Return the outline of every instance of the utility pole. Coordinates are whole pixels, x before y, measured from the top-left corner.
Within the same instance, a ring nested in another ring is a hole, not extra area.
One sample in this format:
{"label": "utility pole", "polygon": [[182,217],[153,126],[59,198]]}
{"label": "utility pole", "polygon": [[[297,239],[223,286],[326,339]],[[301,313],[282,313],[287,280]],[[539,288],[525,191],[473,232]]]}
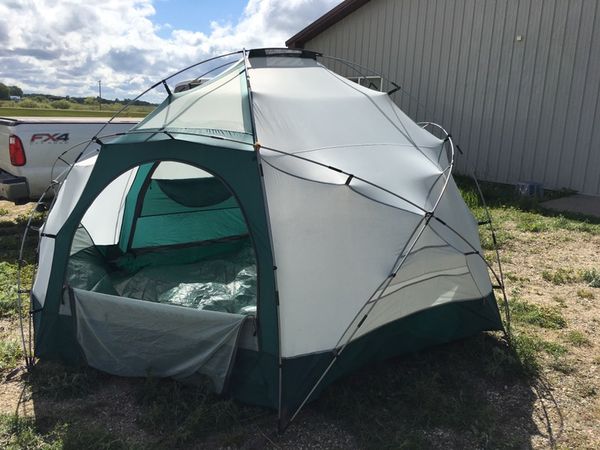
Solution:
{"label": "utility pole", "polygon": [[99,97],[99,110],[101,111],[101,80],[98,80]]}

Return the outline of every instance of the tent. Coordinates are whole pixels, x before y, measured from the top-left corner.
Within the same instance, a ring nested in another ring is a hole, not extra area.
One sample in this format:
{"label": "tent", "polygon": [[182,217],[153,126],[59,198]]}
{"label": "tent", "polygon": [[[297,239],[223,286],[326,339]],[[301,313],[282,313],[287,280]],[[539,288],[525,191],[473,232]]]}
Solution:
{"label": "tent", "polygon": [[478,226],[461,197],[451,175],[453,156],[451,137],[438,138],[411,120],[385,94],[354,83],[319,64],[315,52],[262,49],[241,53],[241,59],[209,81],[169,97],[129,133],[102,141],[101,150],[78,161],[65,179],[40,234],[39,267],[32,290],[36,356],[91,366],[116,375],[170,377],[191,381],[209,379],[216,392],[227,393],[240,400],[277,409],[281,426],[287,426],[304,404],[314,398],[332,381],[368,363],[490,330],[503,329],[478,235]]}

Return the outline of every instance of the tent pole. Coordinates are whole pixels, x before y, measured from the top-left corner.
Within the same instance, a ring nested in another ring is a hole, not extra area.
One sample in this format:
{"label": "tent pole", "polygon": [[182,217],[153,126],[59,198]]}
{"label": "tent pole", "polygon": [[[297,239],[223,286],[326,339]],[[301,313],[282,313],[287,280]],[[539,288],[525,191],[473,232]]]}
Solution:
{"label": "tent pole", "polygon": [[271,255],[273,263],[273,278],[275,293],[275,306],[277,321],[277,362],[278,384],[277,388],[278,402],[277,410],[278,418],[278,432],[283,431],[281,426],[282,420],[281,414],[282,410],[282,369],[283,365],[282,361],[281,342],[281,327],[279,293],[277,282],[277,276],[276,272],[277,266],[276,258],[274,252],[274,244],[270,220],[270,216],[266,194],[266,190],[262,166],[262,161],[260,151],[261,146],[258,140],[255,119],[253,100],[251,85],[248,69],[248,52],[244,48],[243,53],[244,68],[247,88],[251,122],[255,153],[259,170],[263,201],[269,238],[269,242],[271,249]]}

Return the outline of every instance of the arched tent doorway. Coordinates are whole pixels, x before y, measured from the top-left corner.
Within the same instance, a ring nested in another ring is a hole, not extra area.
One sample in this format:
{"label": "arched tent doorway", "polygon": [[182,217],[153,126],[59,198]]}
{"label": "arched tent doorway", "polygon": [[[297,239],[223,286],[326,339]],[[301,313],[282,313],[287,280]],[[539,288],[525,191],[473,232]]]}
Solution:
{"label": "arched tent doorway", "polygon": [[[54,262],[48,275],[48,285],[44,297],[40,295],[44,274],[38,276],[38,288],[34,287],[34,298],[43,298],[40,332],[36,336],[36,351],[44,356],[87,362],[109,372],[141,376],[150,374],[176,376],[172,371],[158,371],[156,360],[142,366],[106,354],[94,364],[90,357],[110,340],[107,335],[95,344],[84,341],[95,333],[92,316],[121,307],[119,316],[125,318],[133,337],[141,332],[131,325],[138,323],[144,329],[160,327],[171,313],[179,349],[185,346],[185,338],[198,358],[199,340],[206,339],[195,332],[186,336],[181,324],[189,320],[191,328],[207,331],[220,328],[221,338],[229,333],[228,352],[218,367],[220,382],[213,380],[218,391],[222,388],[234,358],[243,359],[241,366],[258,364],[272,366],[272,379],[268,383],[248,377],[235,385],[271,403],[275,400],[277,347],[278,343],[272,270],[273,266],[258,170],[252,145],[232,142],[228,144],[197,136],[178,141],[161,134],[149,140],[147,133],[123,136],[111,144],[105,144],[90,173],[84,175],[86,164],[73,168],[82,172],[80,178],[75,174],[69,178],[85,184],[70,214],[61,222],[59,216],[46,224],[45,232],[55,242]],[[109,352],[114,356],[130,347],[132,356],[144,353],[121,335],[118,350]],[[100,309],[91,312],[86,323],[84,302]],[[180,360],[185,353],[178,350],[178,360],[172,366],[183,367]],[[206,271],[204,283],[199,283],[198,270]],[[183,377],[193,373],[190,366],[181,372]],[[149,313],[147,327],[139,316]],[[196,366],[210,369],[212,365],[205,362]],[[112,205],[113,216],[102,205]],[[76,196],[77,186],[70,186],[71,194]],[[188,309],[174,306],[177,302],[186,304]],[[148,349],[148,355],[158,356],[156,350]],[[116,333],[115,329],[105,329],[101,333]],[[252,388],[242,387],[255,382],[259,384]],[[216,333],[209,341],[220,341]],[[49,326],[57,321],[62,322],[62,326]],[[222,319],[208,323],[217,315]],[[226,266],[232,273],[223,274]],[[164,343],[164,333],[158,333]]]}

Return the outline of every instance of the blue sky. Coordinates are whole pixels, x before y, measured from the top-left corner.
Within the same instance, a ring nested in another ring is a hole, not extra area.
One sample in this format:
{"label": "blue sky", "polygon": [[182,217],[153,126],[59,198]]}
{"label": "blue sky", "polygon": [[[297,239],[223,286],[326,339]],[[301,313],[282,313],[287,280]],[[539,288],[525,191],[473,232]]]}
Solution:
{"label": "blue sky", "polygon": [[223,23],[228,22],[235,22],[240,18],[248,1],[246,0],[233,0],[215,1],[205,0],[201,1],[187,0],[160,0],[153,3],[156,10],[155,23],[160,26],[167,24],[172,27],[166,28],[161,28],[158,34],[164,38],[168,38],[172,28],[200,31],[206,33],[210,33],[210,23],[214,21]]}
{"label": "blue sky", "polygon": [[284,46],[286,40],[336,5],[340,0],[88,0],[0,0],[0,82],[21,87],[25,93],[45,93],[76,96],[96,96],[98,80],[102,80],[103,96],[107,98],[132,98],[154,83],[183,68],[212,56],[247,48]]}

